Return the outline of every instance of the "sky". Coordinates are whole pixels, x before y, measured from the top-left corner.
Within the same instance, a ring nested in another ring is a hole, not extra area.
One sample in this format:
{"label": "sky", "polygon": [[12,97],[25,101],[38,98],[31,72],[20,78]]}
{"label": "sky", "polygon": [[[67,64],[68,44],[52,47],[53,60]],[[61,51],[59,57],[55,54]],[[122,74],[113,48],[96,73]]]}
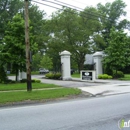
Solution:
{"label": "sky", "polygon": [[[60,4],[64,4],[59,2],[63,2],[77,7],[80,8],[84,9],[86,6],[95,6],[99,3],[103,4],[103,5],[108,2],[112,3],[114,1],[116,0],[33,0],[44,4],[47,4],[51,6],[54,6],[60,8],[62,7],[55,4],[49,3],[52,2],[58,3]],[[37,4],[40,8],[40,9],[45,11],[46,12],[48,17],[53,13],[51,12],[55,12],[57,9],[50,7],[45,5]],[[127,16],[125,18],[129,20],[130,20],[130,0],[123,0],[127,6],[125,9],[126,13],[127,11]],[[47,2],[48,1],[50,2]]]}
{"label": "sky", "polygon": [[[46,13],[47,14],[46,17],[49,18],[53,12],[57,11],[58,9],[52,7],[48,7],[51,6],[53,6],[58,8],[62,8],[62,6],[59,6],[53,3],[58,3],[63,5],[64,3],[74,6],[78,8],[81,8],[83,10],[85,7],[90,6],[96,7],[97,4],[100,3],[104,5],[108,2],[112,3],[113,2],[116,0],[33,0],[31,1],[35,1],[43,4],[36,4],[39,6],[40,10],[44,10]],[[127,13],[127,15],[120,18],[122,19],[126,19],[130,21],[130,0],[123,0],[121,1],[125,2],[126,6],[125,10]],[[125,31],[130,37],[130,31],[126,29]],[[47,5],[42,5],[45,4]],[[48,4],[49,6],[47,6]],[[67,4],[66,6],[68,6]]]}

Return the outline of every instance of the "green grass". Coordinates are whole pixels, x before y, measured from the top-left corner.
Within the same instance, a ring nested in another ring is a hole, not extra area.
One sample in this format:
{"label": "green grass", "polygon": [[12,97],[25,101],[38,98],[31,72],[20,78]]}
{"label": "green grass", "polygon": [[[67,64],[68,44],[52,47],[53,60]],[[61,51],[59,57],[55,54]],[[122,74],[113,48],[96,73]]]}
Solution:
{"label": "green grass", "polygon": [[130,80],[130,74],[125,74],[124,78],[118,78],[121,80]]}
{"label": "green grass", "polygon": [[[25,83],[15,83],[13,84],[0,84],[0,91],[4,91],[17,90],[26,90],[27,88],[27,84]],[[60,87],[60,86],[52,84],[38,83],[32,83],[32,89],[36,89],[47,88],[55,88]]]}
{"label": "green grass", "polygon": [[75,74],[71,75],[71,77],[76,78],[80,78],[80,74],[78,73],[73,73]]}
{"label": "green grass", "polygon": [[69,88],[58,88],[60,89],[46,90],[39,90],[30,92],[24,91],[10,92],[12,91],[8,92],[1,92],[0,95],[0,104],[11,103],[22,101],[31,100],[39,100],[50,99],[54,99],[68,96],[69,95],[77,95],[81,93],[81,91],[77,89]]}

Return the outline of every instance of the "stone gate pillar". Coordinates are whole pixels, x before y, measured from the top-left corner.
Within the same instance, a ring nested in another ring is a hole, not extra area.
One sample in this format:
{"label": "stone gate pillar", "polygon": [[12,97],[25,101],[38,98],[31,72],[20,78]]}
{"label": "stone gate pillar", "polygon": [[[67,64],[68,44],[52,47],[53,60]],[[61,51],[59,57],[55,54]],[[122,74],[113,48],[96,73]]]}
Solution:
{"label": "stone gate pillar", "polygon": [[71,76],[70,63],[70,57],[71,53],[70,52],[65,50],[66,51],[64,51],[60,53],[61,58],[61,62],[62,68],[61,66],[62,71],[61,69],[62,75],[62,79],[65,80],[71,80]]}
{"label": "stone gate pillar", "polygon": [[96,77],[97,79],[99,74],[103,74],[102,62],[103,56],[102,52],[97,52],[93,54],[93,58],[95,66],[95,68],[94,68],[96,72]]}

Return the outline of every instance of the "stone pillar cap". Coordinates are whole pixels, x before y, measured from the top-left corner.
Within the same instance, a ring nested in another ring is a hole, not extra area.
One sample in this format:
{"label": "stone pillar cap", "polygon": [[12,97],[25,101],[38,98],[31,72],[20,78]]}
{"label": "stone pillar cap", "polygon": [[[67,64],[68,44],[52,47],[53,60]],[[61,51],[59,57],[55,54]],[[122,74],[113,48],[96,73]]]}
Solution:
{"label": "stone pillar cap", "polygon": [[93,55],[93,57],[98,56],[103,56],[103,52],[95,52]]}
{"label": "stone pillar cap", "polygon": [[62,52],[61,51],[60,55],[70,55],[72,54],[68,51],[66,50]]}

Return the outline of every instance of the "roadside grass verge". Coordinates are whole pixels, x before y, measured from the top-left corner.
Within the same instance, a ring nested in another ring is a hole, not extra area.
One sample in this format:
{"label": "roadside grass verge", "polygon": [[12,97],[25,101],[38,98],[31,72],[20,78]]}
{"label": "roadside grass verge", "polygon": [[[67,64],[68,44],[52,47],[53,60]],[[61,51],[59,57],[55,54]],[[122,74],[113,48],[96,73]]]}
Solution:
{"label": "roadside grass verge", "polygon": [[[0,84],[0,91],[4,91],[17,90],[26,90],[27,88],[27,83],[15,83],[11,84]],[[32,83],[32,89],[36,89],[49,88],[53,88],[62,87],[57,85],[52,84],[38,83]]]}
{"label": "roadside grass verge", "polygon": [[78,89],[70,88],[58,88],[60,89],[44,90],[39,90],[38,92],[38,90],[30,92],[25,91],[21,91],[13,92],[14,91],[2,92],[0,94],[0,104],[11,103],[25,101],[32,101],[37,100],[35,101],[39,100],[50,99],[55,99],[68,96],[71,95],[77,95],[81,93],[82,92]]}
{"label": "roadside grass verge", "polygon": [[124,78],[119,78],[119,80],[130,80],[130,74],[126,74],[125,73]]}

